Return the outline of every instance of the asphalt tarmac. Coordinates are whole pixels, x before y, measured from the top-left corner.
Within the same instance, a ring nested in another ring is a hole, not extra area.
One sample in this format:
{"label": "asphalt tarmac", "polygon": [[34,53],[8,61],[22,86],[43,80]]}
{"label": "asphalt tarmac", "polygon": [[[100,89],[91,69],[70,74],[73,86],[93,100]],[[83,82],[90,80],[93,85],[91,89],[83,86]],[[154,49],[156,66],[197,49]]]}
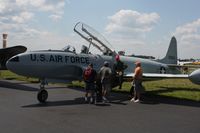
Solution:
{"label": "asphalt tarmac", "polygon": [[111,93],[111,103],[104,104],[100,103],[96,105],[89,104],[85,104],[83,97],[84,93],[83,89],[75,88],[68,88],[57,85],[51,85],[47,86],[49,97],[46,104],[39,104],[36,98],[39,85],[18,81],[0,80],[0,132],[5,133],[48,133],[200,133],[200,103],[196,102],[186,101],[168,98],[145,96],[144,101],[139,104],[130,102],[128,94],[120,93]]}

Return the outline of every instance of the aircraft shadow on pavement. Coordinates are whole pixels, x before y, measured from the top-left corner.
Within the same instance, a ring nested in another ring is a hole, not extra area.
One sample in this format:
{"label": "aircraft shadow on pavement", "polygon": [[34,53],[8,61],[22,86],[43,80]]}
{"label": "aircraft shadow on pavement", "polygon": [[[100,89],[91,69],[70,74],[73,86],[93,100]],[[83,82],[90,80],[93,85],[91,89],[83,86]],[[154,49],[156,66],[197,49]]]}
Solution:
{"label": "aircraft shadow on pavement", "polygon": [[123,105],[127,105],[127,101],[131,100],[130,99],[130,97],[128,93],[115,92],[111,92],[109,98],[111,104]]}
{"label": "aircraft shadow on pavement", "polygon": [[[47,102],[42,104],[40,103],[33,104],[29,105],[22,106],[23,108],[27,108],[42,107],[60,106],[69,106],[74,105],[89,104],[84,101],[84,96],[82,97],[80,97],[70,100],[53,101],[47,101]],[[109,101],[111,102],[102,103],[102,101],[99,101],[94,105],[99,106],[111,106],[112,104],[123,105],[127,105],[127,103],[123,103],[129,100],[128,94],[123,93],[119,93],[113,92],[115,93],[111,93],[110,96]],[[79,91],[79,90],[84,91],[84,89],[82,88],[68,88],[71,89]]]}
{"label": "aircraft shadow on pavement", "polygon": [[[38,88],[31,87],[29,86],[23,85],[23,82],[18,82],[14,83],[7,81],[0,81],[0,87],[5,87],[6,88],[19,90],[26,91],[38,91]],[[24,83],[26,83],[25,81]]]}
{"label": "aircraft shadow on pavement", "polygon": [[48,101],[45,103],[40,103],[29,105],[21,106],[24,108],[29,108],[40,107],[44,107],[59,106],[65,106],[69,105],[67,106],[74,105],[78,105],[85,104],[84,99],[83,97],[78,97],[80,98],[76,98],[72,100],[68,100],[56,101]]}
{"label": "aircraft shadow on pavement", "polygon": [[[113,104],[126,105],[126,103],[123,103],[130,100],[130,98],[128,94],[128,93],[113,92],[111,92],[109,98],[109,103]],[[80,87],[70,87],[68,88],[74,90],[78,91],[85,92],[85,89]],[[98,107],[98,105],[101,106],[108,106],[105,104],[103,104],[99,103],[101,104],[96,104]]]}
{"label": "aircraft shadow on pavement", "polygon": [[[72,100],[68,100],[54,101],[48,101],[45,103],[39,103],[28,105],[22,106],[23,108],[27,108],[42,107],[60,106],[69,106],[74,105],[89,104],[84,101],[84,97],[79,97],[77,98],[76,98]],[[111,104],[125,105],[127,104],[122,102],[129,100],[125,97],[121,96],[119,98],[120,93],[119,95],[118,93],[116,98],[116,93],[114,97],[113,93],[110,99],[110,102],[105,103],[99,102],[98,102],[94,105],[99,106],[111,106]]]}
{"label": "aircraft shadow on pavement", "polygon": [[[141,104],[148,104],[152,105],[159,104],[167,104],[178,105],[187,106],[196,107],[200,107],[200,103],[198,102],[191,101],[187,100],[174,98],[170,97],[154,95],[150,94],[145,94],[143,96]],[[43,104],[39,103],[29,105],[21,106],[24,108],[44,107],[61,106],[66,106],[77,105],[86,104],[84,100],[84,97],[80,97],[72,100],[68,100],[54,101],[47,101],[47,102]],[[112,104],[122,105],[126,105],[129,103],[125,103],[123,102],[128,101],[131,99],[123,97],[125,98],[120,97],[123,99],[117,98],[112,96],[109,103],[105,103],[99,102],[95,105],[98,106],[112,106]]]}
{"label": "aircraft shadow on pavement", "polygon": [[69,89],[82,92],[85,92],[85,88],[81,87],[79,87],[73,86],[75,87],[71,86],[70,87],[66,87]]}
{"label": "aircraft shadow on pavement", "polygon": [[[189,90],[184,88],[183,89],[177,88],[167,88],[164,90],[159,90],[153,91],[153,93],[148,92],[144,94],[142,94],[142,99],[141,104],[147,104],[151,105],[160,104],[168,104],[185,106],[198,107],[200,107],[200,102],[196,102],[191,100],[185,99],[180,99],[167,96],[162,96],[156,95],[163,92],[169,92],[177,90]],[[51,101],[47,101],[45,104],[40,104],[40,103],[29,105],[21,106],[26,108],[29,107],[42,107],[61,106],[66,106],[77,105],[86,104],[84,100],[84,95],[83,97],[79,97],[71,100]],[[112,104],[122,105],[126,105],[130,103],[131,102],[129,102],[131,98],[128,92],[111,92],[109,100],[111,102],[103,104],[102,102],[99,102],[95,105],[98,106],[112,106]],[[84,92],[84,90],[83,88],[73,87],[69,87],[71,88],[66,88],[69,89]],[[200,90],[197,89],[196,91],[200,91]]]}
{"label": "aircraft shadow on pavement", "polygon": [[[191,89],[191,90],[187,88],[166,88],[165,86],[164,90],[158,90],[150,92],[145,92],[147,93],[142,94],[141,98],[141,102],[139,103],[144,104],[154,105],[159,104],[169,104],[176,105],[187,106],[196,107],[200,107],[200,102],[191,100],[185,99],[176,98],[168,96],[161,96],[157,94],[159,94],[169,92],[177,91],[200,92],[200,89]],[[117,98],[119,102],[121,99],[122,103],[124,101],[129,101],[131,99],[127,92],[115,92],[115,98],[113,99]],[[112,102],[112,99],[111,102],[112,103],[114,103],[116,102]],[[116,95],[116,94],[120,94],[118,95]],[[124,96],[122,95],[123,93],[124,95]],[[119,96],[121,95],[122,97]]]}
{"label": "aircraft shadow on pavement", "polygon": [[181,91],[196,92],[200,92],[200,90],[198,89],[191,89],[191,90],[187,88],[177,88],[163,87],[163,90],[157,90],[150,92],[148,92],[143,95],[143,97],[144,101],[140,103],[147,104],[169,104],[176,105],[187,106],[196,107],[200,107],[200,102],[187,99],[171,97],[169,96],[162,96],[157,94],[160,94],[170,92],[177,91]]}

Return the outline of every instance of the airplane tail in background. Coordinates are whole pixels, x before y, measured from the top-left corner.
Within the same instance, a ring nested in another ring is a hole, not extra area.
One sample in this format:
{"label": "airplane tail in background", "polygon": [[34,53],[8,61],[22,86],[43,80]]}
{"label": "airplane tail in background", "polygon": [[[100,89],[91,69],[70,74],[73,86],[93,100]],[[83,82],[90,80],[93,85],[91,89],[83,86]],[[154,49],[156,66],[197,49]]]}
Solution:
{"label": "airplane tail in background", "polygon": [[166,55],[163,59],[157,61],[159,62],[167,64],[177,64],[177,42],[175,37],[173,36],[171,39],[169,47]]}

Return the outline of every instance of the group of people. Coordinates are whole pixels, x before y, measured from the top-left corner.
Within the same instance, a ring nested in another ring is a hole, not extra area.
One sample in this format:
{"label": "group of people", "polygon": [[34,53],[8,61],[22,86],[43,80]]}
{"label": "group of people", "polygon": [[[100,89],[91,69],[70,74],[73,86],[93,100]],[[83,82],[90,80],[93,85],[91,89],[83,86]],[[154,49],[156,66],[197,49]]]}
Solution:
{"label": "group of people", "polygon": [[[100,94],[103,102],[107,102],[108,100],[108,96],[111,90],[111,81],[112,71],[107,61],[105,61],[103,66],[100,68],[99,72],[95,72],[97,71],[93,69],[93,64],[89,64],[87,68],[84,70],[83,74],[83,78],[85,82],[85,92],[86,90],[85,97],[85,102],[90,103],[95,103],[96,101],[97,93],[95,92],[99,91]],[[135,63],[136,66],[134,70],[134,74],[133,81],[132,89],[134,89],[133,94],[133,98],[130,100],[136,102],[140,102],[140,93],[142,85],[142,70],[140,61]],[[121,89],[121,85],[123,81],[122,76],[123,78],[123,71],[119,71],[119,69],[115,67],[117,76],[118,75],[119,75],[118,79],[120,80],[118,81],[120,86],[119,89]],[[119,61],[118,57],[116,60]],[[127,68],[127,67],[128,66],[124,67]]]}
{"label": "group of people", "polygon": [[95,92],[98,90],[96,90],[97,86],[97,78],[99,78],[99,81],[100,83],[98,87],[101,87],[101,93],[100,91],[102,98],[103,102],[109,101],[107,99],[107,97],[111,89],[111,81],[112,71],[110,67],[109,68],[109,64],[106,60],[98,73],[93,69],[93,64],[89,64],[87,68],[85,69],[83,73],[83,77],[85,82],[85,87],[86,91],[85,96],[85,102],[87,102],[94,103],[96,100]]}

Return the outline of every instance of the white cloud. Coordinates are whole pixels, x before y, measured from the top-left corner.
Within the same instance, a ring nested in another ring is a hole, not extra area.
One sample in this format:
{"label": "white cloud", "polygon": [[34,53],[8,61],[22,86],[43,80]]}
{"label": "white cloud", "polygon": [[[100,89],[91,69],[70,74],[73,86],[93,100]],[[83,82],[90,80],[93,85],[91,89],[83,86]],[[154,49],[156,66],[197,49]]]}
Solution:
{"label": "white cloud", "polygon": [[30,0],[30,4],[34,6],[35,7],[43,7],[41,6],[45,5],[45,1],[47,0]]}
{"label": "white cloud", "polygon": [[25,6],[25,7],[29,6],[38,7],[42,7],[45,3],[46,0],[16,0],[16,4],[19,6]]}
{"label": "white cloud", "polygon": [[61,19],[61,16],[59,15],[55,15],[57,14],[53,15],[55,14],[51,15],[48,17],[55,21],[57,21]]}
{"label": "white cloud", "polygon": [[69,2],[70,1],[62,0],[0,0],[0,23],[1,27],[0,30],[0,34],[5,33],[9,33],[8,38],[9,46],[17,45],[19,44],[24,45],[33,50],[36,49],[40,49],[41,47],[46,48],[51,46],[48,45],[56,46],[56,48],[58,43],[63,44],[60,42],[64,42],[64,41],[66,37],[63,37],[54,33],[50,33],[50,32],[44,29],[41,29],[41,27],[37,27],[40,20],[40,16],[38,16],[38,14],[42,14],[48,16],[46,17],[53,21],[58,21],[63,18],[62,17],[64,13],[64,7],[67,1],[68,4]]}
{"label": "white cloud", "polygon": [[30,0],[16,0],[16,4],[19,6],[27,6],[29,4]]}
{"label": "white cloud", "polygon": [[137,11],[129,10],[121,10],[115,14],[114,15],[109,17],[109,23],[106,27],[106,32],[109,33],[120,33],[118,34],[124,33],[122,34],[126,33],[133,34],[138,33],[142,33],[148,32],[152,30],[154,25],[157,23],[160,17],[157,13],[141,13]]}
{"label": "white cloud", "polygon": [[[168,45],[168,41],[170,37],[171,36],[165,35],[169,37],[168,39],[165,38],[156,40],[154,42],[148,40],[152,40],[147,36],[147,33],[153,32],[153,29],[159,21],[160,17],[159,14],[155,13],[142,13],[137,11],[129,10],[120,10],[113,15],[109,17],[108,18],[109,22],[105,29],[106,35],[106,36],[114,47],[118,50],[124,50],[129,54],[135,53],[136,54],[152,55],[158,57],[163,57],[165,53],[166,48],[167,49]],[[179,59],[180,58],[200,58],[200,18],[199,19],[177,27],[175,31],[172,35],[173,35],[177,38]],[[157,48],[159,48],[159,53],[157,49]],[[160,41],[163,43],[158,43]]]}
{"label": "white cloud", "polygon": [[[120,10],[113,15],[109,17],[108,18],[109,22],[105,29],[105,36],[110,39],[109,40],[113,46],[116,50],[117,51],[121,50],[125,50],[127,54],[134,54],[132,53],[139,54],[146,54],[143,50],[149,47],[146,44],[146,34],[152,31],[153,27],[157,24],[160,18],[160,16],[156,13],[142,13],[137,11],[131,10]],[[143,49],[141,52],[141,48]]]}
{"label": "white cloud", "polygon": [[180,35],[196,34],[198,34],[200,30],[200,19],[197,19],[197,20],[190,23],[186,24],[182,26],[177,27],[176,30],[175,34]]}
{"label": "white cloud", "polygon": [[5,3],[5,1],[1,1],[0,4],[0,13],[4,11],[6,6]]}
{"label": "white cloud", "polygon": [[[35,50],[50,49],[60,49],[64,47],[65,45],[65,40],[69,40],[64,36],[60,36],[56,34],[48,32],[42,32],[38,30],[32,29],[24,29],[27,30],[26,33],[26,34],[21,33],[16,35],[17,34],[9,34],[8,39],[8,44],[17,45],[21,44],[27,47],[29,51]],[[30,34],[27,34],[28,33]],[[13,39],[10,39],[11,38]]]}
{"label": "white cloud", "polygon": [[20,16],[12,16],[12,20],[15,22],[20,23],[24,23],[30,20],[31,20],[34,15],[33,13],[29,12],[22,12],[18,15]]}
{"label": "white cloud", "polygon": [[63,13],[63,9],[65,5],[65,1],[63,0],[56,0],[58,1],[52,0],[42,0],[44,2],[39,2],[41,0],[37,0],[38,2],[34,1],[36,0],[32,0],[30,0],[34,2],[31,2],[32,5],[39,8],[42,11],[49,12],[52,14],[48,17],[55,21],[56,19],[56,21],[62,18]]}
{"label": "white cloud", "polygon": [[196,58],[200,58],[200,51],[199,53],[200,47],[200,19],[198,19],[194,21],[181,26],[178,26],[175,31],[174,34],[177,38],[178,42],[178,44],[181,50],[180,51],[180,55],[184,57],[186,56],[184,55],[189,55],[191,57]]}
{"label": "white cloud", "polygon": [[[52,14],[49,16],[56,16],[60,18],[62,18],[63,13],[59,13],[62,12],[63,12],[63,7],[64,9],[65,3],[67,1],[63,0],[16,0],[16,5],[27,10],[31,9],[31,10],[47,12],[48,12]],[[50,17],[48,18],[53,18],[51,19],[55,20],[55,17]]]}
{"label": "white cloud", "polygon": [[55,21],[61,20],[64,13],[64,8],[66,1],[64,0],[1,0],[0,3],[0,16],[4,19],[0,19],[0,22],[5,23],[12,23],[12,21],[14,22],[21,23],[25,23],[31,21],[32,17],[36,15],[34,14],[37,12],[41,12],[45,13],[50,17],[46,17],[52,19],[53,21],[57,20]]}
{"label": "white cloud", "polygon": [[[2,0],[0,1],[0,14],[2,16],[3,14],[6,14],[16,9],[12,7],[15,7],[13,6],[15,3],[14,3],[14,0]],[[14,4],[13,4],[14,3]]]}
{"label": "white cloud", "polygon": [[[30,23],[34,23],[34,21],[33,17],[36,16],[36,12],[40,12],[45,13],[49,16],[46,18],[49,18],[53,20],[53,21],[57,21],[61,19],[64,13],[64,11],[63,9],[65,5],[66,1],[64,0],[1,0],[0,3],[0,19],[1,27],[0,31],[6,30],[6,31],[6,32],[17,31],[15,30],[20,31],[18,30],[19,28],[23,29],[28,25],[26,24],[30,25]],[[19,27],[15,26],[16,22],[17,24],[21,23],[20,24],[24,23],[24,28],[23,25],[19,25]],[[18,29],[13,29],[9,28],[9,24],[12,28],[16,28]],[[7,31],[7,30],[11,30],[9,31]]]}

